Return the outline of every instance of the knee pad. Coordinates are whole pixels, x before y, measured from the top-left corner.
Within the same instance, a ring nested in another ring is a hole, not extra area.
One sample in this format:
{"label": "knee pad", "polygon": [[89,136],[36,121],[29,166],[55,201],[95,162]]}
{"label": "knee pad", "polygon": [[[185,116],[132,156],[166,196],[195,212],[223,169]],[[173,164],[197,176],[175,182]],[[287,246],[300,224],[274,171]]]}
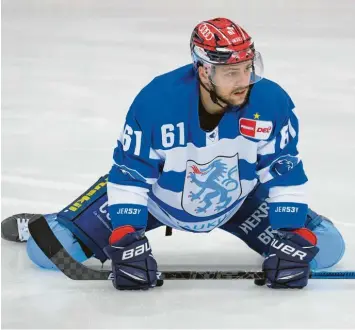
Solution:
{"label": "knee pad", "polygon": [[343,238],[341,234],[331,221],[327,218],[323,216],[319,215],[313,211],[309,209],[307,217],[306,226],[308,229],[312,230],[317,237],[317,247],[319,248],[319,252],[316,256],[311,263],[311,268],[314,270],[328,268],[336,264],[340,261],[344,254],[345,250],[345,243]]}

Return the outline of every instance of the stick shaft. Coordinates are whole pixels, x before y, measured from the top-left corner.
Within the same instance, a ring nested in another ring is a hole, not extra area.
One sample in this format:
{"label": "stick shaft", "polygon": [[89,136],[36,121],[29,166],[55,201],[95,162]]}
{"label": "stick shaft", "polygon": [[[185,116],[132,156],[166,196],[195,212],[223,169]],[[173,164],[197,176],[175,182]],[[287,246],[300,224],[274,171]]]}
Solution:
{"label": "stick shaft", "polygon": [[[261,271],[184,271],[180,271],[163,271],[159,273],[160,280],[234,280],[249,279],[260,280],[265,279],[265,274]],[[322,272],[311,272],[309,278],[312,279],[355,279],[355,271],[346,271],[326,272]],[[112,273],[106,278],[108,279],[112,279]]]}
{"label": "stick shaft", "polygon": [[355,279],[355,271],[336,271],[332,272],[321,271],[317,272],[311,272],[310,277],[312,279]]}
{"label": "stick shaft", "polygon": [[248,279],[264,279],[265,277],[263,271],[163,271],[161,278],[165,280],[215,280]]}

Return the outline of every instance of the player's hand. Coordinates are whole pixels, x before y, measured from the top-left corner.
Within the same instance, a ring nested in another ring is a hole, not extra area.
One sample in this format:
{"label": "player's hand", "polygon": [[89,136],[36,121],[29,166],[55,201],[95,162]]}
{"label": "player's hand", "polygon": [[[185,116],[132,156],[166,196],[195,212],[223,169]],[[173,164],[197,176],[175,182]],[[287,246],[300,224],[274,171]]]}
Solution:
{"label": "player's hand", "polygon": [[[124,226],[115,229],[112,233],[110,239],[110,245],[103,249],[112,262],[113,281],[113,286],[119,290],[145,290],[157,286],[157,263],[152,254],[152,251],[147,238],[145,236],[143,230],[137,231],[131,226]],[[161,281],[159,285],[163,285]]]}
{"label": "player's hand", "polygon": [[296,288],[301,289],[307,285],[310,272],[310,262],[315,257],[319,250],[316,246],[317,240],[315,235],[309,230],[305,228],[301,228],[293,231],[280,230],[271,244],[268,257],[264,260],[262,268],[266,276],[266,285],[271,288]]}

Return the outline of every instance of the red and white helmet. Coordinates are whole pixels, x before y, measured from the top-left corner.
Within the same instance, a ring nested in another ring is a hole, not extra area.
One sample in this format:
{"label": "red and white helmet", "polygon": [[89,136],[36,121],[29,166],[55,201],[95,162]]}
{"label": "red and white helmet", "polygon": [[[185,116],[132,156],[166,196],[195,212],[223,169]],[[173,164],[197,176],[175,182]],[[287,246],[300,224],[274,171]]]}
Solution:
{"label": "red and white helmet", "polygon": [[216,18],[210,20],[201,22],[195,27],[191,36],[190,46],[193,62],[196,68],[201,65],[205,67],[211,78],[214,66],[225,65],[232,65],[251,60],[252,66],[252,72],[250,85],[262,79],[263,75],[263,61],[260,53],[255,50],[253,41],[249,34],[241,27],[230,20],[225,18]]}

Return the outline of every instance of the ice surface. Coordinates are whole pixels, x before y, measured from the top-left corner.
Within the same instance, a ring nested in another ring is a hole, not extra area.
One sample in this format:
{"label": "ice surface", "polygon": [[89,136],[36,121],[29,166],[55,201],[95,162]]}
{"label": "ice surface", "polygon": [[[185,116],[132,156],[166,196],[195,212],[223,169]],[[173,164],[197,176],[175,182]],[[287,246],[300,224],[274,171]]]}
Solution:
{"label": "ice surface", "polygon": [[[278,82],[289,92],[297,107],[301,124],[300,149],[310,181],[309,196],[311,207],[334,220],[346,239],[348,251],[336,269],[355,269],[354,171],[355,165],[354,129],[355,125],[355,2],[351,0],[275,1],[209,1],[159,1],[6,0],[2,4],[2,219],[14,213],[27,212],[55,212],[74,199],[110,168],[112,152],[127,109],[138,91],[155,76],[189,62],[189,38],[192,28],[201,20],[219,16],[227,16],[237,21],[253,35],[257,47],[264,56],[267,77]],[[235,328],[324,328],[328,327],[355,328],[354,301],[355,281],[312,280],[306,290],[297,291],[275,291],[254,286],[253,281],[169,281],[161,288],[145,292],[117,292],[109,282],[74,282],[55,272],[40,270],[27,259],[24,245],[2,241],[2,328]],[[217,230],[207,236],[177,232],[170,238],[164,237],[162,229],[148,234],[161,268],[187,268],[260,269],[261,258],[232,236]]]}

